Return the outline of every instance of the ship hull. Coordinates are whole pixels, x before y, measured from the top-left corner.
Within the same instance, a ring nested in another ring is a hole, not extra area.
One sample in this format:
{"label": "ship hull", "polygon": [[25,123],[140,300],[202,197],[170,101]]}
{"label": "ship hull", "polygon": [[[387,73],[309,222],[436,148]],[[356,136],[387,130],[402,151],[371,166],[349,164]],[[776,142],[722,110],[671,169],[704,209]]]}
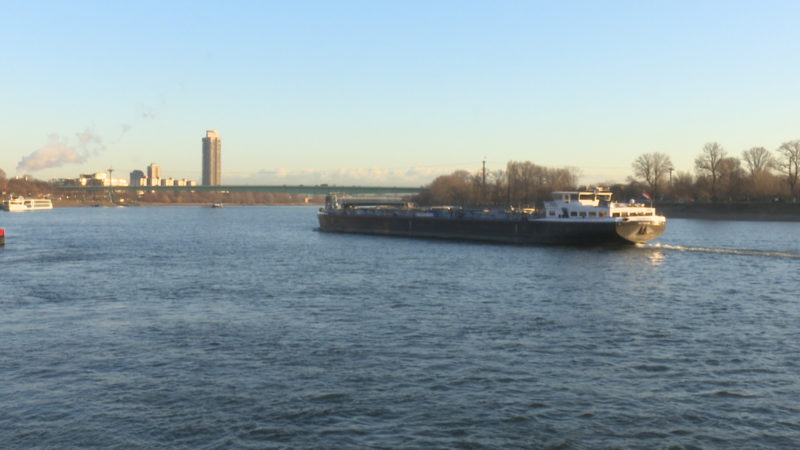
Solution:
{"label": "ship hull", "polygon": [[479,241],[527,245],[621,245],[647,242],[662,234],[665,229],[665,222],[638,220],[619,221],[559,220],[538,219],[526,220],[487,220],[411,217],[405,216],[353,215],[340,213],[320,212],[318,216],[321,231],[426,238]]}

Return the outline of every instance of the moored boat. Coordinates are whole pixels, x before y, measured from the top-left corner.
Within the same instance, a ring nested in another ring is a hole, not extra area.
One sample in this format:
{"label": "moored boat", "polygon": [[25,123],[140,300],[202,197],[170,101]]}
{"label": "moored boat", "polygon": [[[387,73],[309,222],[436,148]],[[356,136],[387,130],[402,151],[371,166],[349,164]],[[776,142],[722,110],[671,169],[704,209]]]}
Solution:
{"label": "moored boat", "polygon": [[321,231],[431,238],[484,241],[519,244],[589,245],[645,243],[661,235],[666,229],[666,217],[657,214],[655,208],[634,202],[622,203],[612,201],[611,192],[596,190],[592,191],[555,191],[551,200],[544,203],[543,210],[525,209],[521,210],[471,209],[447,206],[418,208],[407,201],[350,197],[333,194],[326,196],[326,206],[320,209],[318,216]]}
{"label": "moored boat", "polygon": [[17,197],[15,198],[9,198],[3,201],[0,205],[1,209],[11,212],[17,212],[41,210],[48,210],[53,209],[52,200],[45,198],[31,198]]}

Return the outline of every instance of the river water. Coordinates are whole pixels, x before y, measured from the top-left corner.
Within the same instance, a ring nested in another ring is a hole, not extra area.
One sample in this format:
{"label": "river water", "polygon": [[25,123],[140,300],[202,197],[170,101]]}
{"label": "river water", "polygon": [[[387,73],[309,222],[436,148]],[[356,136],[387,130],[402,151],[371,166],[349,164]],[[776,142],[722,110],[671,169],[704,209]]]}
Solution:
{"label": "river water", "polygon": [[0,447],[7,447],[541,447],[800,447],[800,223],[669,220],[667,233],[649,245],[620,249],[529,247],[317,233],[315,207],[138,207],[134,208],[64,208],[40,212],[0,214],[0,227],[6,228],[6,246],[0,250]]}

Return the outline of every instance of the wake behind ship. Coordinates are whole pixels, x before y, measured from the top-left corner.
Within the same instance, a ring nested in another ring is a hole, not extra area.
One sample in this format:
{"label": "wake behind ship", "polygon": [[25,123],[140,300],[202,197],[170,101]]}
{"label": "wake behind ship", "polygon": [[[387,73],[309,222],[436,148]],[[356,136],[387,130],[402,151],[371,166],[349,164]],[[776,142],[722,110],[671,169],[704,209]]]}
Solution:
{"label": "wake behind ship", "polygon": [[666,217],[656,214],[655,208],[641,204],[612,202],[611,192],[597,190],[593,191],[554,191],[552,200],[545,203],[543,211],[521,210],[467,209],[449,206],[418,208],[403,200],[360,198],[331,194],[326,197],[325,207],[320,209],[318,216],[321,231],[429,238],[481,241],[516,244],[571,245],[634,244],[648,242],[662,234],[666,227]]}

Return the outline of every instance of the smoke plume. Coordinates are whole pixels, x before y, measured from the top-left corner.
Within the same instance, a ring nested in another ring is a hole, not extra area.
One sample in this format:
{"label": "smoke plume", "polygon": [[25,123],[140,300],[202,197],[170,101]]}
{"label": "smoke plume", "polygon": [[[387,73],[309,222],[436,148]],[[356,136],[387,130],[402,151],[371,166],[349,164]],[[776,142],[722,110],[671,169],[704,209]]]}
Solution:
{"label": "smoke plume", "polygon": [[88,128],[86,131],[77,135],[77,145],[70,146],[68,141],[55,133],[49,135],[47,143],[27,156],[23,157],[17,165],[17,172],[29,172],[36,171],[48,168],[60,167],[66,164],[78,164],[86,162],[91,155],[98,153],[104,149],[101,138],[93,134]]}

